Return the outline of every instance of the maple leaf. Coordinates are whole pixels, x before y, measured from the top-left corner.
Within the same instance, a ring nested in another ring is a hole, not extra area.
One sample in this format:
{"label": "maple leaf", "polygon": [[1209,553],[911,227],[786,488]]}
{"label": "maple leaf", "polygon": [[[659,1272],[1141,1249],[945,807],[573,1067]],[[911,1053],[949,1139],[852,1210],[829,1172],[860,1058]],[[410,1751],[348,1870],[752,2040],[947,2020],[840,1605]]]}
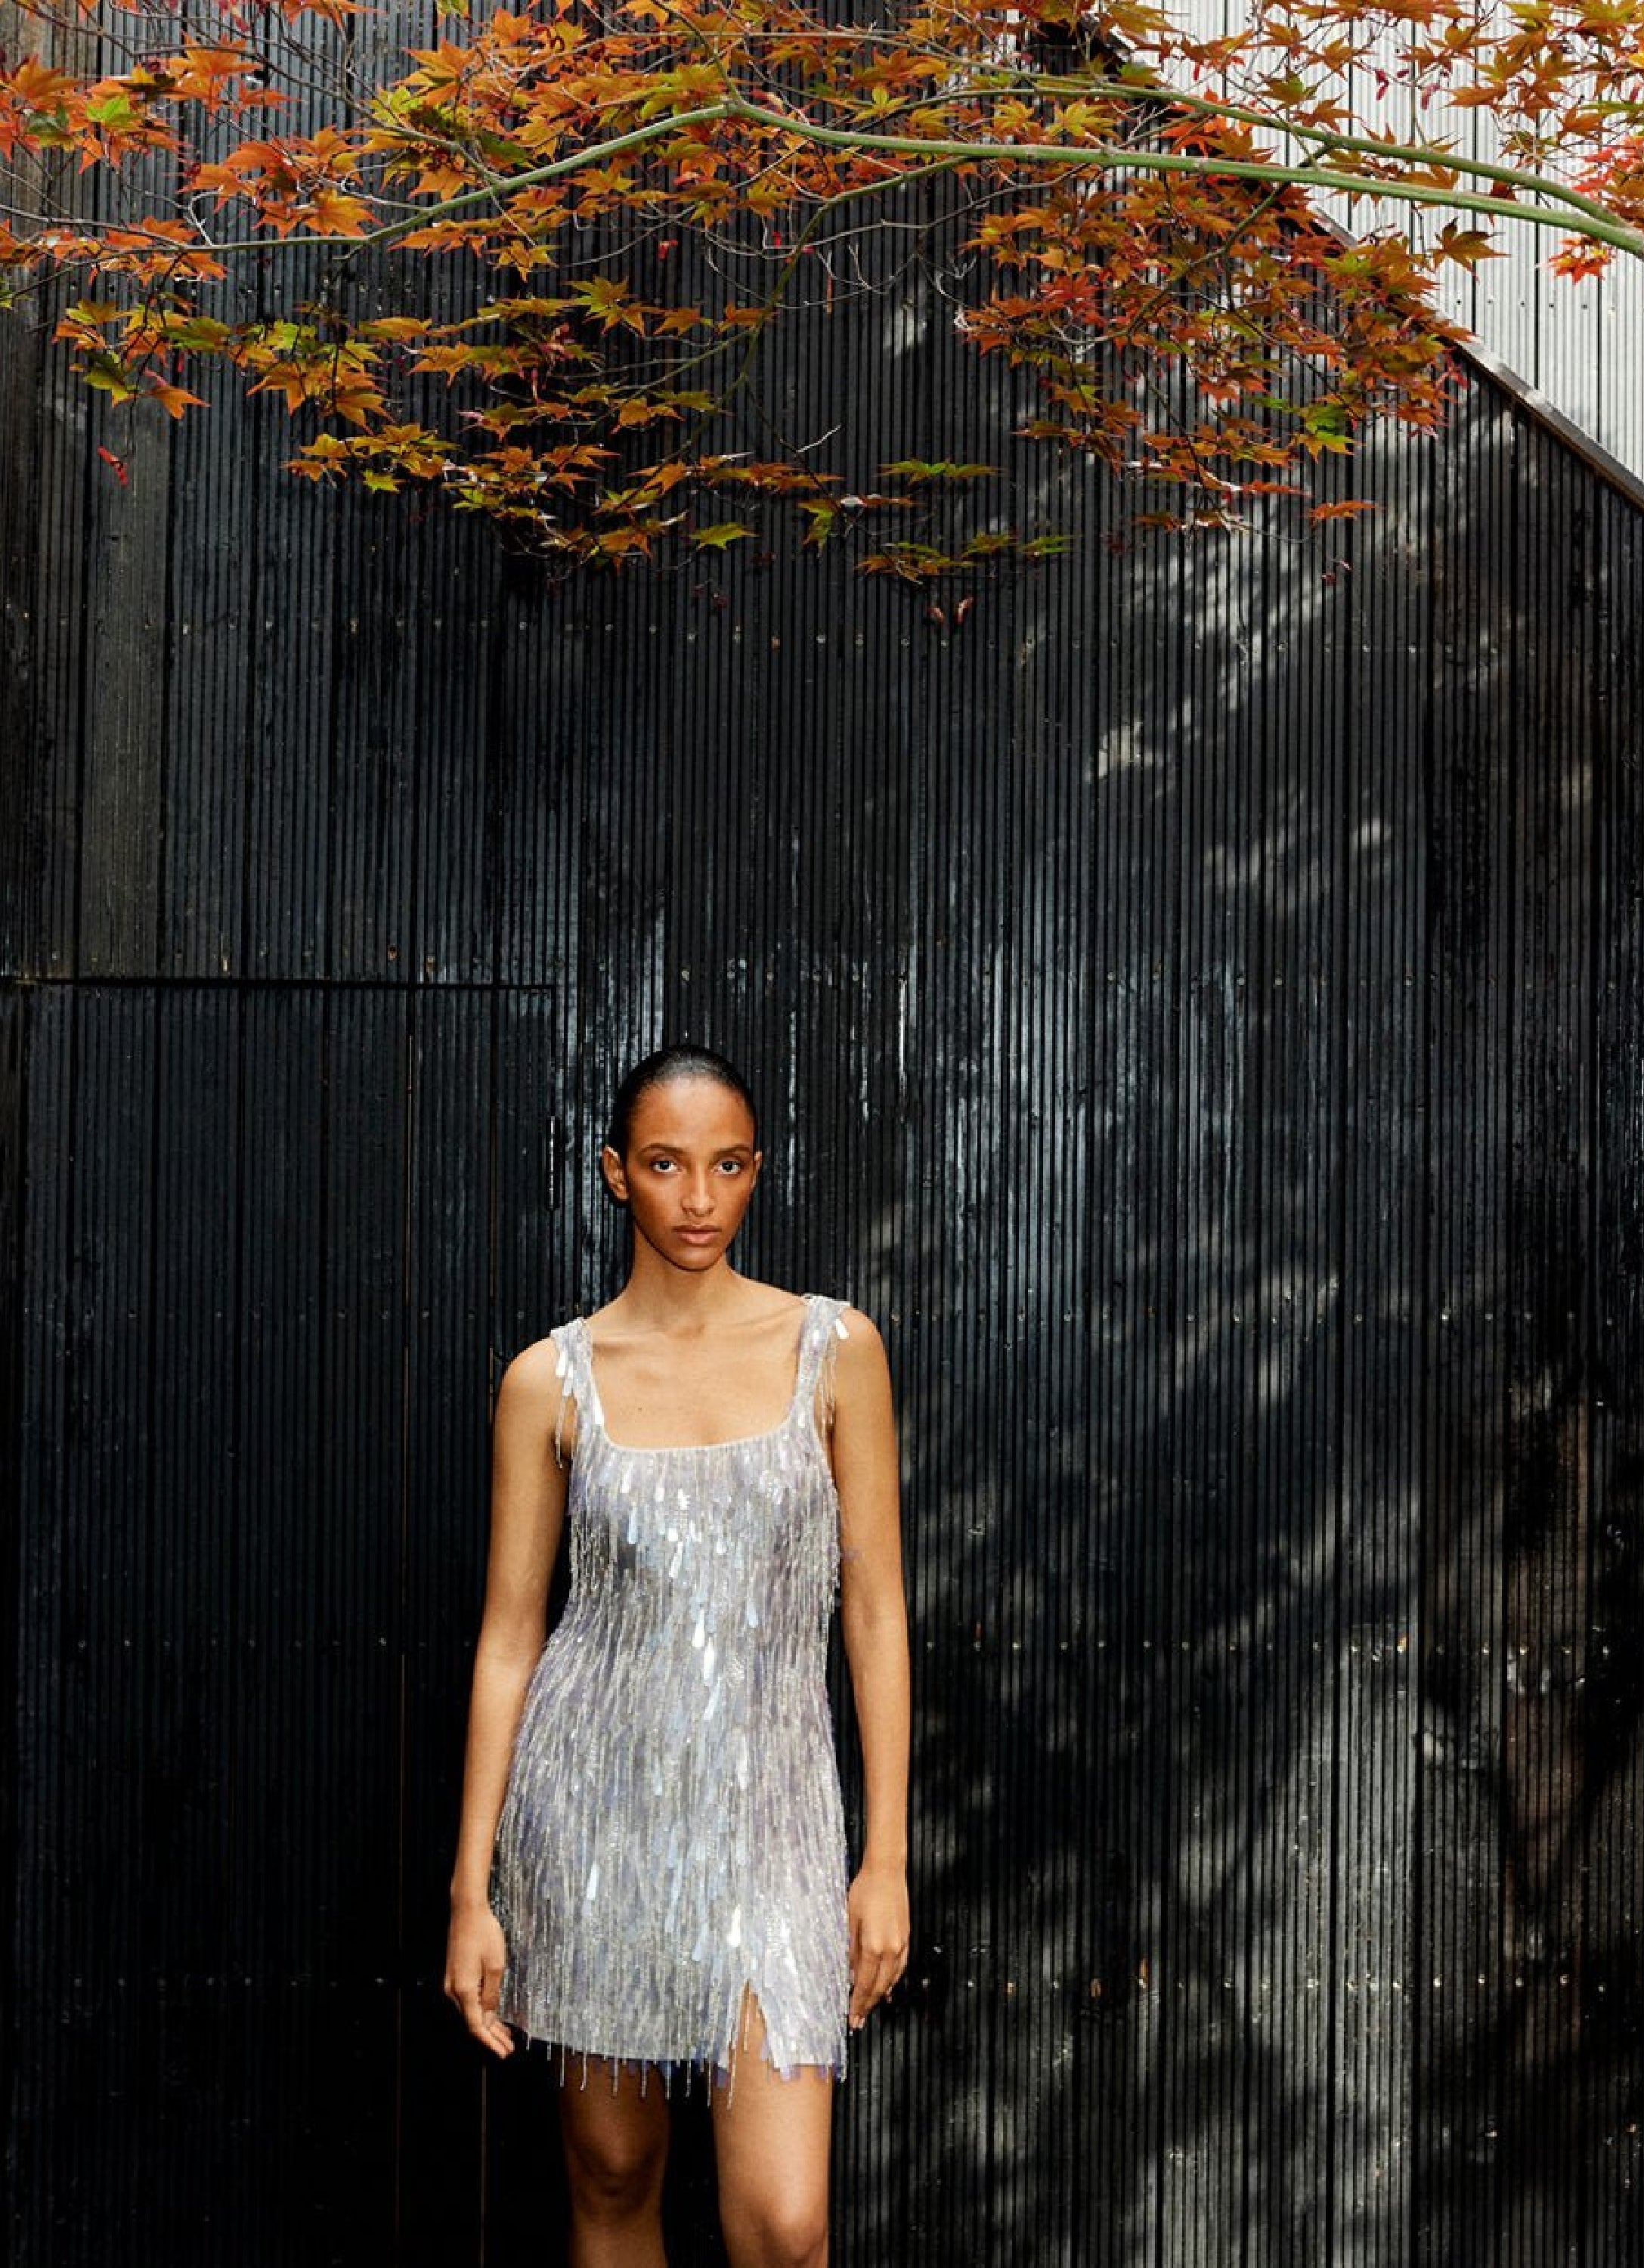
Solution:
{"label": "maple leaf", "polygon": [[999,468],[990,464],[941,460],[906,459],[883,465],[880,469],[885,476],[902,478],[914,484],[938,482],[972,481],[994,475]]}
{"label": "maple leaf", "polygon": [[1614,256],[1606,247],[1582,240],[1564,244],[1552,255],[1550,265],[1557,274],[1574,281],[1588,280],[1603,274]]}
{"label": "maple leaf", "polygon": [[1450,223],[1441,230],[1437,241],[1438,255],[1472,271],[1481,261],[1503,256],[1487,232],[1477,229],[1465,229]]}
{"label": "maple leaf", "polygon": [[180,386],[155,379],[145,388],[145,397],[158,403],[174,421],[180,419],[187,408],[205,406],[203,397]]}
{"label": "maple leaf", "polygon": [[860,571],[865,575],[884,576],[910,583],[922,583],[955,570],[962,562],[936,547],[923,544],[899,543],[866,556],[859,563]]}
{"label": "maple leaf", "polygon": [[642,527],[633,526],[598,532],[591,537],[591,548],[594,554],[609,561],[616,561],[637,554],[649,554],[653,546],[654,539],[650,532]]}
{"label": "maple leaf", "polygon": [[616,411],[615,423],[618,428],[625,431],[637,429],[662,420],[678,421],[681,412],[674,403],[654,400],[635,399],[622,402]]}
{"label": "maple leaf", "polygon": [[130,374],[115,354],[105,350],[91,355],[82,367],[84,382],[94,389],[106,394],[117,404],[136,399],[136,389]]}
{"label": "maple leaf", "polygon": [[307,202],[303,217],[316,232],[352,239],[363,234],[373,216],[369,207],[361,199],[330,189],[319,189]]}
{"label": "maple leaf", "polygon": [[156,75],[161,91],[174,102],[197,101],[209,113],[216,111],[238,91],[235,83],[260,67],[256,59],[239,47],[191,44],[158,66]]}
{"label": "maple leaf", "polygon": [[570,296],[592,320],[606,329],[622,326],[642,335],[645,333],[647,309],[635,302],[630,287],[620,279],[605,275],[573,285]]}

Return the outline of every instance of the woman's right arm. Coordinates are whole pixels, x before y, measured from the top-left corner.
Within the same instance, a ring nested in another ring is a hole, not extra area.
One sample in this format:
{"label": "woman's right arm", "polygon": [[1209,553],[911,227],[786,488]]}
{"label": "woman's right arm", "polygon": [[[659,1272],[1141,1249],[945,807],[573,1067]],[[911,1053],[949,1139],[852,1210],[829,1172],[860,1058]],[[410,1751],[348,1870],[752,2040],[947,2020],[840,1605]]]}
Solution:
{"label": "woman's right arm", "polygon": [[512,2037],[496,2013],[505,1951],[501,1927],[489,1904],[489,1874],[511,1753],[529,1679],[544,1645],[547,1592],[563,1526],[567,1479],[553,1452],[562,1395],[553,1345],[545,1339],[517,1356],[503,1375],[493,1423],[490,1535],[484,1611],[475,1658],[466,1744],[461,1816],[451,1892],[451,1909],[444,1987],[475,2037],[498,2055],[511,2053]]}

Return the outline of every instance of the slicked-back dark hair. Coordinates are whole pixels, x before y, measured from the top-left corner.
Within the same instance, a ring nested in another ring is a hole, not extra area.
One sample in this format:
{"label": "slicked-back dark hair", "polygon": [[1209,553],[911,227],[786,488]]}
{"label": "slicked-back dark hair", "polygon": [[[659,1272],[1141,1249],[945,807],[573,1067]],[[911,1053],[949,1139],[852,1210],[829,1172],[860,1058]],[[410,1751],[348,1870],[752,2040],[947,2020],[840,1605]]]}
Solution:
{"label": "slicked-back dark hair", "polygon": [[648,1056],[632,1068],[618,1090],[605,1139],[608,1146],[620,1157],[626,1156],[633,1115],[642,1095],[652,1086],[686,1078],[708,1078],[737,1095],[745,1103],[753,1124],[753,1147],[759,1148],[759,1113],[751,1091],[743,1076],[725,1057],[710,1049],[689,1044],[668,1046]]}

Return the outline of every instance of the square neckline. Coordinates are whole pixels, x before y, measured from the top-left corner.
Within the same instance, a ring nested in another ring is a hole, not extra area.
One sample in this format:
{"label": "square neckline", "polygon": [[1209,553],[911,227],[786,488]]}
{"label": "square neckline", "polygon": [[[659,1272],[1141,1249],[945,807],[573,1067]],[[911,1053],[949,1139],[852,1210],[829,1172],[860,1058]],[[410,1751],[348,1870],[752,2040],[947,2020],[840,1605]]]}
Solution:
{"label": "square neckline", "polygon": [[608,1447],[622,1455],[679,1455],[755,1445],[775,1439],[792,1425],[805,1387],[805,1339],[819,1295],[808,1293],[798,1295],[803,1306],[794,1351],[795,1381],[784,1414],[774,1425],[752,1432],[707,1443],[632,1444],[617,1440],[610,1431],[595,1370],[596,1348],[588,1315],[576,1317],[585,1359],[583,1372],[589,1391],[590,1414]]}

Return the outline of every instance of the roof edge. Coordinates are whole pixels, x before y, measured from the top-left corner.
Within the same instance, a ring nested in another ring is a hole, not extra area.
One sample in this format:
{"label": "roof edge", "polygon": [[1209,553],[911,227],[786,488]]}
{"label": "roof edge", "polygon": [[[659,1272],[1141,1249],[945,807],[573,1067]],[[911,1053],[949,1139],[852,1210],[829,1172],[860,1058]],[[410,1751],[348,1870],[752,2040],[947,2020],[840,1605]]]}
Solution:
{"label": "roof edge", "polygon": [[1504,391],[1524,413],[1548,431],[1636,509],[1644,513],[1644,477],[1606,450],[1592,435],[1470,333],[1454,350],[1459,360],[1473,365]]}

